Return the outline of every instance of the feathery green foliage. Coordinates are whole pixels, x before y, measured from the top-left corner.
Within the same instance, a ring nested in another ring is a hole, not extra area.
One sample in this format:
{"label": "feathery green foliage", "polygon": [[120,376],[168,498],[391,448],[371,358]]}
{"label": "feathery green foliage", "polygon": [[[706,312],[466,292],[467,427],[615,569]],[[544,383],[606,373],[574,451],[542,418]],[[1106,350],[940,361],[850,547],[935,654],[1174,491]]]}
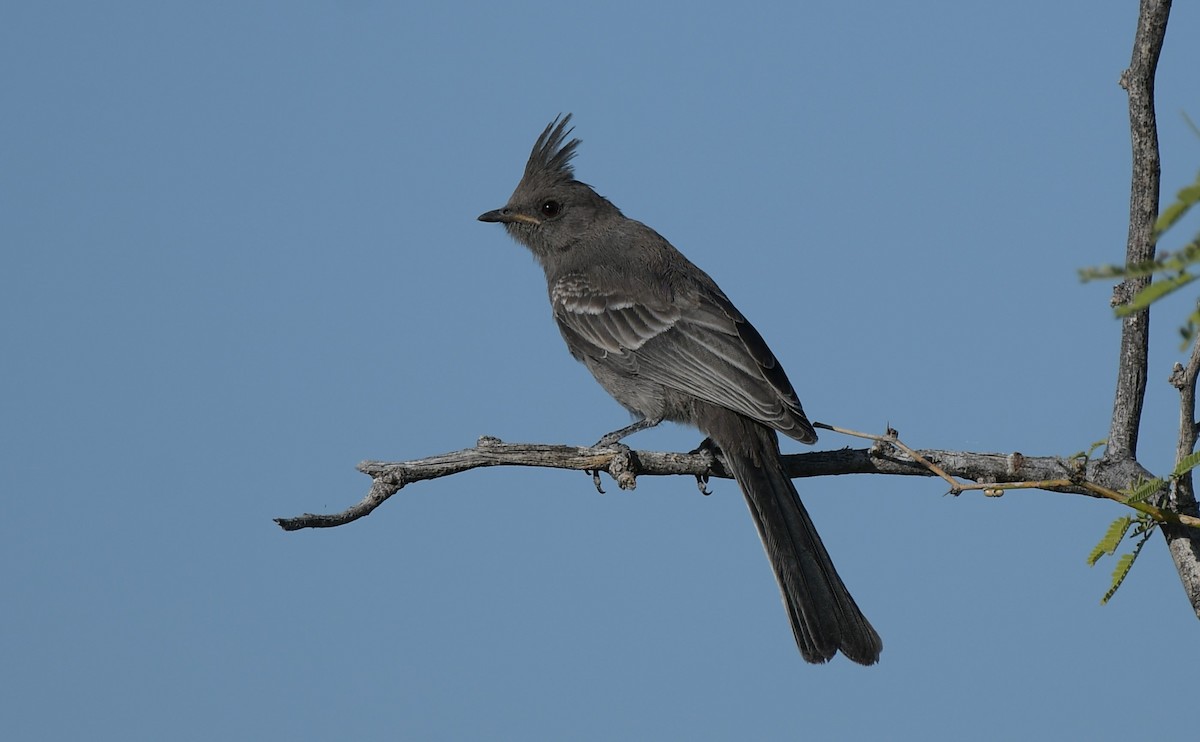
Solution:
{"label": "feathery green foliage", "polygon": [[1128,502],[1134,503],[1143,502],[1162,488],[1165,482],[1162,478],[1155,477],[1148,480],[1139,480],[1135,486],[1125,493],[1128,495]]}
{"label": "feathery green foliage", "polygon": [[[1106,603],[1112,598],[1130,571],[1145,543],[1159,525],[1150,514],[1139,512],[1136,516],[1121,516],[1111,523],[1103,536],[1087,557],[1088,564],[1093,567],[1102,557],[1114,555],[1132,527],[1131,537],[1139,537],[1132,551],[1121,555],[1113,572],[1111,585],[1101,602]],[[1179,460],[1171,474],[1166,480],[1158,477],[1138,481],[1129,489],[1123,491],[1129,503],[1144,502],[1157,493],[1162,491],[1164,487],[1173,486],[1182,477],[1190,476],[1190,472],[1200,465],[1200,452],[1194,452]]]}
{"label": "feathery green foliage", "polygon": [[1101,603],[1106,604],[1115,594],[1131,569],[1135,559],[1135,554],[1131,552],[1122,555],[1118,560],[1112,575],[1112,583],[1109,589],[1101,599]]}
{"label": "feathery green foliage", "polygon": [[1126,578],[1145,544],[1157,528],[1158,523],[1145,513],[1137,516],[1122,516],[1111,523],[1104,536],[1088,556],[1089,565],[1094,566],[1103,556],[1115,554],[1132,527],[1131,537],[1139,537],[1131,551],[1123,554],[1118,558],[1112,574],[1110,585],[1101,600],[1102,605],[1107,603],[1115,594]]}
{"label": "feathery green foliage", "polygon": [[1172,478],[1178,478],[1194,469],[1198,465],[1200,465],[1200,452],[1194,452],[1179,461],[1176,466],[1171,475]]}
{"label": "feathery green foliage", "polygon": [[1121,516],[1112,522],[1102,538],[1093,549],[1087,559],[1088,566],[1094,566],[1101,557],[1114,554],[1134,520],[1133,516]]}
{"label": "feathery green foliage", "polygon": [[1110,587],[1101,600],[1101,604],[1106,604],[1115,594],[1128,575],[1137,557],[1157,525],[1154,521],[1149,521],[1149,527],[1143,528],[1144,523],[1139,523],[1139,528],[1134,530],[1134,535],[1140,535],[1140,538],[1132,551],[1119,557],[1112,573],[1112,581]]}
{"label": "feathery green foliage", "polygon": [[1117,306],[1114,311],[1118,317],[1128,316],[1149,307],[1153,303],[1171,294],[1196,280],[1196,276],[1186,271],[1181,271],[1174,275],[1168,276],[1150,284],[1136,294],[1130,302]]}
{"label": "feathery green foliage", "polygon": [[1176,201],[1164,208],[1155,224],[1155,232],[1156,236],[1163,234],[1182,218],[1193,206],[1200,202],[1200,175],[1198,175],[1196,182],[1185,187],[1177,193]]}

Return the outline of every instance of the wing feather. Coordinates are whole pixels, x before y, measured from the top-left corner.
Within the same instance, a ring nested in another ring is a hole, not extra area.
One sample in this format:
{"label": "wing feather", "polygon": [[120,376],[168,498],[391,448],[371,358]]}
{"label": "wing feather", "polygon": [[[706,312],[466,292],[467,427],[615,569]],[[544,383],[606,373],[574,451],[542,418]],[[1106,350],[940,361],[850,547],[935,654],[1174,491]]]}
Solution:
{"label": "wing feather", "polygon": [[701,291],[690,301],[638,303],[621,290],[603,288],[577,272],[560,278],[550,290],[555,317],[564,333],[573,339],[576,351],[623,374],[634,373],[646,379],[756,419],[804,442],[815,440],[815,434],[784,371],[759,334],[720,291]]}

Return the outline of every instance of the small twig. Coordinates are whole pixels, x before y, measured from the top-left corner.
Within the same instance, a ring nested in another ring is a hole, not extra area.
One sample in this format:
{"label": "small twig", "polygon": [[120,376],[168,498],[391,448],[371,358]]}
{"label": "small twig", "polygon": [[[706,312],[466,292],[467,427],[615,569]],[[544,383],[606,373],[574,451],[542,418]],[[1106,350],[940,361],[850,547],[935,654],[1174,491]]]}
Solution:
{"label": "small twig", "polygon": [[952,493],[957,495],[964,488],[961,484],[934,463],[923,457],[900,440],[897,432],[889,427],[888,432],[884,435],[865,433],[842,428],[819,422],[814,422],[814,427],[825,429],[847,435],[889,444],[898,448],[915,461],[949,483]]}

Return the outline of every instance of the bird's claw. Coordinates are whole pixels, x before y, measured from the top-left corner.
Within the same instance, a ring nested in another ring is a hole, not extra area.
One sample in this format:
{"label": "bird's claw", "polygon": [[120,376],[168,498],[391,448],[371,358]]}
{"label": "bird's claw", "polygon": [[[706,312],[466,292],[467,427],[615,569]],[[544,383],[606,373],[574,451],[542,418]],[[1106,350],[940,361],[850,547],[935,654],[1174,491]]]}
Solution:
{"label": "bird's claw", "polygon": [[[720,449],[710,437],[703,440],[691,453],[708,453],[715,458],[720,453]],[[696,483],[698,488],[702,495],[707,496],[712,494],[707,485],[710,478],[708,474],[696,474]]]}
{"label": "bird's claw", "polygon": [[[604,470],[608,472],[620,488],[624,490],[631,490],[636,488],[636,479],[637,467],[636,458],[628,446],[620,443],[615,443],[607,446],[616,450],[616,454],[610,459],[608,465]],[[605,494],[601,484],[600,469],[587,470],[592,476],[593,483],[599,494]]]}

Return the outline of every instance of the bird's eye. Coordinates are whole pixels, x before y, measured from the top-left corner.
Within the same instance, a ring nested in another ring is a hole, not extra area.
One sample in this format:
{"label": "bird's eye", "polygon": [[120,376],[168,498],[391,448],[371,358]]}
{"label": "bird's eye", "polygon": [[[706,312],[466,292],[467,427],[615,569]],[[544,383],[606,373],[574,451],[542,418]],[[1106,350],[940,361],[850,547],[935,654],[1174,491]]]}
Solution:
{"label": "bird's eye", "polygon": [[541,205],[541,211],[544,216],[549,217],[557,216],[561,210],[561,204],[554,200],[548,200]]}

